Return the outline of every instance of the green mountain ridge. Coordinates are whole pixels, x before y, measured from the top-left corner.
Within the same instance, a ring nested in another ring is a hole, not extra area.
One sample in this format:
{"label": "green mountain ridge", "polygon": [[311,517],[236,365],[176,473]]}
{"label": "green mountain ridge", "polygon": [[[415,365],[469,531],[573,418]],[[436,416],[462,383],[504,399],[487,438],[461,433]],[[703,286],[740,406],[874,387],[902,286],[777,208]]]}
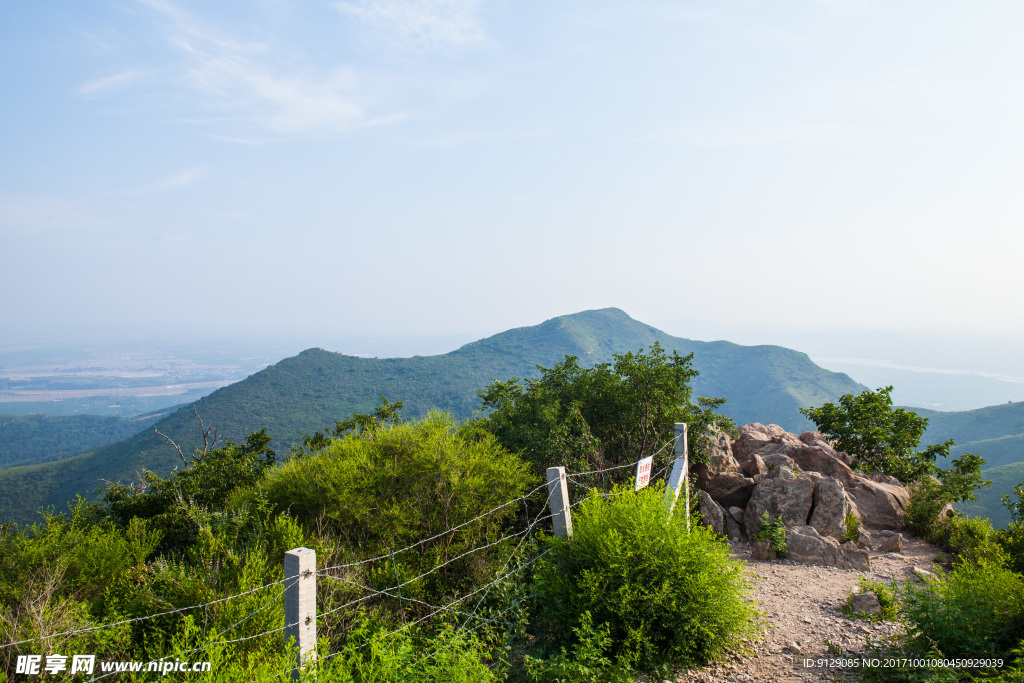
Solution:
{"label": "green mountain ridge", "polygon": [[[406,358],[362,358],[311,348],[202,398],[194,404],[207,426],[215,426],[220,437],[239,442],[251,431],[266,427],[281,456],[306,433],[321,429],[356,412],[369,412],[378,404],[381,396],[404,402],[404,416],[419,417],[438,407],[461,419],[469,418],[479,407],[476,391],[495,379],[535,377],[537,366],[550,367],[568,355],[577,355],[582,366],[611,361],[614,354],[648,348],[655,342],[683,354],[694,353],[694,366],[701,373],[694,383],[695,396],[723,396],[729,400],[722,412],[739,422],[774,422],[796,433],[813,427],[798,410],[865,389],[845,375],[827,371],[814,364],[806,354],[776,346],[747,347],[724,341],[704,342],[677,338],[635,320],[619,309],[601,309],[557,317],[535,326],[512,329],[466,345],[447,354]],[[0,521],[31,522],[40,506],[61,507],[78,493],[90,497],[104,480],[132,481],[143,468],[165,473],[182,462],[175,451],[156,433],[149,429],[126,440],[74,458],[38,465],[0,470]],[[191,408],[184,408],[160,420],[155,427],[181,445],[186,452],[201,444],[200,427]]]}

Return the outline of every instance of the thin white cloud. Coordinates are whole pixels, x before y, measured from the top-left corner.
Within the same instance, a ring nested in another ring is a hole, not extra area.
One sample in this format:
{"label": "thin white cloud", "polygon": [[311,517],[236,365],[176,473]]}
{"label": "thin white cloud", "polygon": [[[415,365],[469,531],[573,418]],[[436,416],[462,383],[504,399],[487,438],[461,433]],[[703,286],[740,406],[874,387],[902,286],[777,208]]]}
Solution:
{"label": "thin white cloud", "polygon": [[360,24],[372,40],[381,40],[390,46],[406,51],[429,51],[469,46],[485,42],[487,37],[479,12],[479,0],[344,0],[334,4],[337,10]]}
{"label": "thin white cloud", "polygon": [[288,59],[270,55],[265,45],[241,42],[219,32],[167,0],[136,0],[168,23],[167,40],[182,56],[182,68],[178,82],[188,90],[202,96],[202,105],[215,110],[237,123],[244,122],[278,133],[294,133],[330,129],[347,129],[364,120],[363,108],[354,100],[354,78],[348,69],[336,68],[327,73],[314,72],[290,65]]}
{"label": "thin white cloud", "polygon": [[120,89],[131,85],[137,82],[143,78],[144,73],[140,71],[129,70],[110,76],[87,82],[81,85],[77,90],[80,95],[89,96]]}

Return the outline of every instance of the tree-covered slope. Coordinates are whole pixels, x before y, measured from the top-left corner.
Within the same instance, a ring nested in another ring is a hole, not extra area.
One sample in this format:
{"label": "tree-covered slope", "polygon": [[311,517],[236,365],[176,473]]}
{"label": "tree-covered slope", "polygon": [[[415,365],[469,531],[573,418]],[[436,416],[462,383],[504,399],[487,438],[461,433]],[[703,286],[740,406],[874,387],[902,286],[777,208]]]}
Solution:
{"label": "tree-covered slope", "polygon": [[1024,461],[1024,403],[1009,403],[967,411],[948,412],[914,409],[919,414],[929,419],[929,425],[922,439],[922,444],[941,443],[952,437],[956,443],[951,452],[954,457],[969,452],[977,454],[985,459],[987,469]]}
{"label": "tree-covered slope", "polygon": [[955,507],[970,516],[990,519],[993,526],[997,528],[1004,527],[1011,521],[1009,512],[1002,504],[1001,497],[1008,494],[1015,501],[1014,487],[1024,482],[1024,462],[1016,462],[988,469],[982,470],[982,477],[992,482],[991,487],[976,491],[977,500],[960,504]]}
{"label": "tree-covered slope", "polygon": [[65,458],[127,439],[179,408],[178,407],[131,417],[124,417],[93,415],[50,415],[42,414],[20,415],[0,415],[0,467],[31,464]]}
{"label": "tree-covered slope", "polygon": [[[286,453],[301,435],[327,426],[355,412],[370,412],[382,396],[404,402],[406,417],[422,416],[434,407],[450,411],[458,418],[467,418],[480,406],[476,392],[494,379],[537,376],[536,366],[550,367],[568,355],[577,355],[584,366],[612,360],[613,354],[647,348],[657,340],[667,350],[694,354],[694,367],[702,373],[694,383],[695,395],[727,397],[723,412],[739,422],[774,422],[794,432],[811,427],[797,409],[865,389],[845,375],[830,372],[815,365],[806,354],[775,346],[746,347],[724,341],[702,342],[674,337],[635,320],[618,309],[602,309],[554,318],[536,326],[509,330],[443,355],[380,359],[354,357],[312,348],[201,399],[194,405],[207,425],[215,426],[222,437],[238,442],[251,431],[266,427],[279,453]],[[91,495],[102,480],[130,480],[145,467],[163,473],[181,462],[176,453],[151,429],[126,440],[72,460],[0,471],[0,519],[26,521],[41,504],[60,505],[77,493]],[[189,450],[201,442],[200,427],[190,407],[162,419],[156,427]]]}

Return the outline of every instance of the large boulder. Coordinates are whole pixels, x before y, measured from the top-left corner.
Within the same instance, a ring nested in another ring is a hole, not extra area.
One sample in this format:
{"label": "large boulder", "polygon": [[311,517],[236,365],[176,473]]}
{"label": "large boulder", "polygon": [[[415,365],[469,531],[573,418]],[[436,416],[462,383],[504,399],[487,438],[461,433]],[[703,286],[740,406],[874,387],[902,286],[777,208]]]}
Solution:
{"label": "large boulder", "polygon": [[753,479],[745,474],[742,467],[732,455],[732,439],[722,430],[709,431],[710,449],[706,452],[707,462],[695,464],[692,469],[696,477],[696,488],[707,492],[716,501],[723,506],[745,506],[755,483]]}
{"label": "large boulder", "polygon": [[703,523],[718,534],[722,535],[726,535],[725,517],[729,515],[715,502],[709,494],[702,490],[698,490],[697,494],[700,514]]}
{"label": "large boulder", "polygon": [[905,507],[909,499],[909,492],[903,487],[873,481],[858,475],[855,485],[847,488],[847,493],[854,503],[860,515],[861,523],[868,529],[901,530],[905,525]]}
{"label": "large boulder", "polygon": [[763,513],[767,512],[771,519],[781,515],[783,522],[788,527],[806,525],[813,501],[814,483],[806,476],[797,476],[786,468],[781,468],[777,477],[764,479],[754,488],[744,514],[744,526],[748,534],[754,534],[759,529]]}
{"label": "large boulder", "polygon": [[870,567],[869,552],[859,548],[851,542],[841,544],[833,538],[821,535],[810,525],[787,528],[787,558],[798,562],[864,571],[868,571]]}
{"label": "large boulder", "polygon": [[[866,476],[853,471],[849,465],[854,459],[847,454],[836,451],[821,433],[814,431],[804,432],[798,437],[786,432],[779,426],[755,423],[738,427],[739,436],[731,445],[733,459],[744,474],[751,475],[757,470],[753,465],[759,457],[765,464],[769,473],[757,476],[756,481],[777,477],[780,470],[787,469],[795,473],[803,473],[819,483],[832,478],[844,489],[849,509],[843,515],[842,523],[845,527],[845,514],[852,512],[858,516],[865,527],[871,529],[903,529],[905,522],[904,508],[909,498],[909,492],[892,478],[881,475]],[[813,525],[826,535],[836,537],[840,531],[839,504],[837,499],[835,505],[818,515]],[[836,493],[834,484],[828,483],[824,491]]]}
{"label": "large boulder", "polygon": [[712,475],[702,466],[698,466],[696,485],[698,489],[705,491],[716,501],[725,507],[736,506],[745,507],[756,484],[753,479],[738,472],[727,471],[717,475]]}
{"label": "large boulder", "polygon": [[846,540],[847,531],[846,522],[847,516],[853,513],[853,508],[842,484],[839,480],[831,477],[823,477],[814,488],[813,507],[808,523],[824,536],[828,536],[835,539],[841,543]]}
{"label": "large boulder", "polygon": [[758,453],[763,457],[775,452],[784,451],[786,446],[800,441],[796,437],[777,425],[765,425],[758,423],[741,425],[738,429],[739,437],[732,444],[732,452],[734,457],[741,465],[747,462],[754,453]]}

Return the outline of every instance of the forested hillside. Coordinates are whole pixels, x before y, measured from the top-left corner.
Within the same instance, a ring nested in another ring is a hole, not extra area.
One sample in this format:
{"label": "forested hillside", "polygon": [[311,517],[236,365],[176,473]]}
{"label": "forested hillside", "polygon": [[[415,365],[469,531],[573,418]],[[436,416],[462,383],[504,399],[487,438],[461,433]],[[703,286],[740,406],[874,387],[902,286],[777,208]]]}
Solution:
{"label": "forested hillside", "polygon": [[0,467],[34,464],[68,457],[127,439],[177,410],[178,406],[128,418],[111,416],[89,415],[0,415]]}
{"label": "forested hillside", "polygon": [[[195,404],[198,414],[224,438],[238,442],[250,432],[264,427],[274,440],[272,447],[283,454],[306,433],[314,432],[356,412],[369,412],[383,397],[404,402],[404,414],[411,418],[426,415],[432,407],[448,411],[460,420],[468,417],[481,406],[476,392],[495,379],[537,377],[537,366],[551,367],[568,355],[576,355],[583,367],[611,361],[613,354],[647,348],[657,341],[668,351],[694,355],[693,366],[701,373],[693,382],[695,395],[728,398],[721,412],[739,422],[774,422],[794,432],[812,427],[798,409],[864,389],[846,375],[829,372],[814,364],[806,354],[776,346],[747,347],[723,341],[703,342],[674,337],[633,319],[619,309],[610,308],[557,317],[536,326],[513,329],[467,345],[444,355],[381,359],[355,357],[312,348],[203,398]],[[91,496],[104,480],[132,480],[144,467],[165,473],[181,461],[175,451],[150,429],[127,440],[67,461],[0,471],[0,520],[28,522],[41,505],[61,506],[77,494]],[[156,427],[188,450],[201,443],[200,427],[191,408],[183,409],[161,420]]]}

